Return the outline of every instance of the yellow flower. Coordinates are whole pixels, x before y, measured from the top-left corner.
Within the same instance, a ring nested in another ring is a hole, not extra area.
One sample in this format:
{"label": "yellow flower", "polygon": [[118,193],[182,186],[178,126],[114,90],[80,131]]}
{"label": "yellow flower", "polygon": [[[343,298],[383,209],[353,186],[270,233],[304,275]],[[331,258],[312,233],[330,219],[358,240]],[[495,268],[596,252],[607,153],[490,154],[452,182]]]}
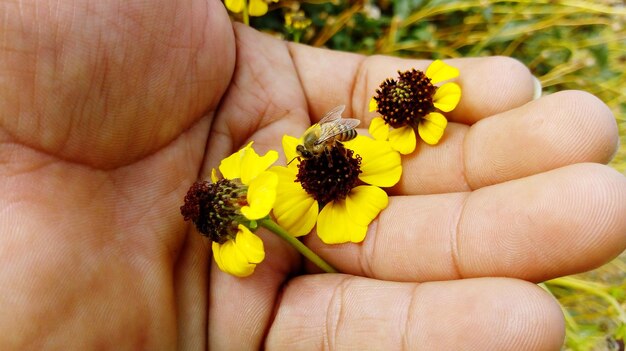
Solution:
{"label": "yellow flower", "polygon": [[213,240],[212,248],[214,258],[220,270],[239,277],[244,277],[253,273],[256,266],[265,259],[263,241],[250,230],[257,227],[256,221],[268,216],[276,199],[277,175],[266,170],[278,159],[277,151],[269,151],[265,156],[259,156],[252,147],[252,142],[242,149],[221,161],[219,169],[224,178],[219,180],[215,170],[212,170],[211,177],[212,182],[206,181],[193,183],[185,198],[185,204],[180,208],[185,220],[192,220],[199,232]]}
{"label": "yellow flower", "polygon": [[457,77],[459,73],[458,69],[448,65],[440,60],[435,60],[428,68],[425,73],[414,69],[406,72],[399,72],[398,80],[388,79],[380,85],[376,95],[369,101],[369,111],[377,111],[383,117],[377,117],[372,120],[369,129],[369,133],[378,140],[389,140],[393,148],[403,154],[408,154],[414,151],[416,147],[416,131],[427,144],[436,145],[442,137],[448,121],[441,112],[450,112],[457,106],[461,96],[461,89],[458,84],[451,82],[445,83],[437,88],[436,84]]}
{"label": "yellow flower", "polygon": [[292,11],[288,12],[284,15],[285,25],[286,28],[293,31],[301,31],[309,27],[312,23],[311,19],[307,18],[304,12],[300,10],[296,11]]}
{"label": "yellow flower", "polygon": [[317,234],[324,243],[333,244],[363,241],[370,223],[388,205],[388,195],[379,187],[390,187],[398,182],[402,172],[400,154],[392,149],[388,142],[376,140],[363,136],[359,136],[343,145],[338,142],[323,154],[302,160],[296,153],[296,147],[303,141],[290,136],[283,136],[283,146],[286,158],[297,160],[286,167],[276,166],[269,169],[278,175],[279,192],[273,210],[276,221],[294,236],[301,236],[310,232],[317,222]]}
{"label": "yellow flower", "polygon": [[[248,7],[248,12],[250,16],[262,16],[266,14],[268,10],[268,5],[267,1],[261,0],[249,0]],[[247,1],[245,0],[225,0],[224,2],[226,7],[233,13],[239,13],[243,11]],[[269,0],[273,2],[278,2],[278,0]]]}

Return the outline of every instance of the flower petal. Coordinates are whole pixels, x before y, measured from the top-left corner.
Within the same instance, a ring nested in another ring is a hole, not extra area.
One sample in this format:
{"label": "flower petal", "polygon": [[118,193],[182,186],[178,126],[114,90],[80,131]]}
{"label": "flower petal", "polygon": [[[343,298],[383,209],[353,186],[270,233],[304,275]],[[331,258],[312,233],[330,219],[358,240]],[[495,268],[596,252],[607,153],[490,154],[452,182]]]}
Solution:
{"label": "flower petal", "polygon": [[237,234],[235,241],[237,247],[242,253],[246,258],[249,263],[255,264],[259,264],[264,260],[265,256],[263,241],[259,237],[253,233],[246,227],[240,224],[238,227],[239,231]]}
{"label": "flower petal", "polygon": [[262,218],[268,215],[275,202],[276,196],[276,190],[278,182],[278,176],[274,173],[267,171],[260,174],[251,181],[247,193],[247,199],[248,205],[241,208],[241,212],[247,219],[254,220]]}
{"label": "flower petal", "polygon": [[211,176],[211,181],[214,183],[216,183],[219,179],[217,175],[216,169],[214,168],[212,168],[210,178]]}
{"label": "flower petal", "polygon": [[435,107],[444,112],[449,112],[456,108],[461,97],[461,89],[458,84],[449,82],[444,84],[438,88],[433,97],[433,102]]}
{"label": "flower petal", "polygon": [[385,191],[375,186],[358,186],[351,190],[346,199],[346,207],[349,215],[352,221],[360,225],[368,226],[371,222],[388,204],[388,196]]}
{"label": "flower petal", "polygon": [[439,113],[434,112],[425,116],[420,122],[418,126],[418,132],[420,136],[427,144],[434,145],[438,143],[442,136],[447,125],[447,120],[443,115]]}
{"label": "flower petal", "polygon": [[269,170],[278,174],[278,187],[280,190],[277,194],[273,210],[274,216],[278,224],[295,237],[308,234],[315,225],[319,210],[318,203],[302,188],[300,184],[294,181],[296,177],[296,173],[295,169],[284,167],[273,167]]}
{"label": "flower petal", "polygon": [[378,108],[377,101],[372,97],[369,103],[369,112],[373,112],[377,110]]}
{"label": "flower petal", "polygon": [[292,235],[296,237],[305,235],[311,232],[317,220],[319,208],[318,203],[310,196],[304,192],[292,192],[286,191],[284,196],[292,196],[288,200],[277,202],[274,207],[273,212],[276,218],[277,223]]}
{"label": "flower petal", "polygon": [[391,144],[385,141],[376,140],[363,136],[356,136],[358,137],[346,143],[346,147],[351,149],[361,157],[361,169],[362,173],[359,175],[359,179],[366,183],[384,187],[389,187],[395,185],[399,180],[402,173],[401,158],[398,152],[392,149]]}
{"label": "flower petal", "polygon": [[431,84],[436,84],[440,82],[454,78],[459,76],[459,71],[458,69],[447,64],[440,60],[435,60],[430,64],[425,73],[426,76],[431,79]]}
{"label": "flower petal", "polygon": [[212,247],[213,257],[218,266],[219,269],[225,272],[227,272],[226,271],[222,262],[221,256],[221,252],[222,244],[220,244],[216,242],[212,242]]}
{"label": "flower petal", "polygon": [[224,159],[220,163],[219,167],[218,167],[224,178],[228,179],[232,179],[241,178],[241,159],[246,151],[246,149],[251,148],[252,142],[251,142],[243,148]]}
{"label": "flower petal", "polygon": [[[300,140],[292,136],[284,135],[282,139],[282,145],[284,154],[288,163],[291,162],[288,166],[291,167],[295,167],[299,164],[299,160],[297,159],[298,155],[296,151],[296,147],[301,143]],[[295,160],[292,162],[290,161]]]}
{"label": "flower petal", "polygon": [[387,140],[389,133],[389,127],[386,123],[382,117],[375,117],[370,123],[368,131],[376,140]]}
{"label": "flower petal", "polygon": [[375,186],[358,186],[351,190],[346,199],[329,203],[323,208],[319,215],[317,230],[318,235],[323,242],[327,244],[336,244],[348,242],[358,243],[363,241],[367,233],[367,228],[372,221],[388,204],[388,196],[383,190]]}
{"label": "flower petal", "polygon": [[262,0],[250,0],[249,5],[249,12],[250,16],[262,16],[266,14],[268,10],[268,6],[266,2]]}
{"label": "flower petal", "polygon": [[256,265],[247,262],[244,255],[237,248],[233,240],[229,240],[223,244],[219,244],[213,241],[212,247],[214,259],[218,263],[218,267],[223,271],[229,274],[239,277],[244,277],[252,274]]}
{"label": "flower petal", "polygon": [[352,221],[347,210],[345,200],[338,200],[326,204],[320,213],[318,218],[317,229],[317,234],[324,243],[329,244],[337,244],[351,242],[353,237],[358,239],[364,237],[367,231],[367,226],[360,225]]}
{"label": "flower petal", "polygon": [[301,186],[295,181],[298,170],[296,169],[290,168],[283,166],[273,166],[268,170],[276,174],[277,174],[279,187],[290,186],[295,186],[301,189]]}
{"label": "flower petal", "polygon": [[404,155],[412,153],[416,147],[416,137],[415,132],[413,128],[409,126],[405,126],[400,128],[394,129],[390,132],[389,138],[392,148]]}
{"label": "flower petal", "polygon": [[242,12],[244,4],[244,0],[225,0],[225,5],[227,9],[234,13],[238,13]]}
{"label": "flower petal", "polygon": [[252,147],[247,147],[242,155],[241,164],[241,180],[243,184],[249,185],[251,180],[257,177],[261,173],[269,168],[278,158],[278,153],[273,150],[268,151],[264,156],[259,156]]}
{"label": "flower petal", "polygon": [[264,260],[265,254],[262,240],[257,236],[251,232],[244,225],[239,225],[237,234],[235,240],[229,240],[222,244],[213,242],[212,247],[214,258],[219,268],[225,272],[240,277],[246,277],[253,273],[256,265]]}

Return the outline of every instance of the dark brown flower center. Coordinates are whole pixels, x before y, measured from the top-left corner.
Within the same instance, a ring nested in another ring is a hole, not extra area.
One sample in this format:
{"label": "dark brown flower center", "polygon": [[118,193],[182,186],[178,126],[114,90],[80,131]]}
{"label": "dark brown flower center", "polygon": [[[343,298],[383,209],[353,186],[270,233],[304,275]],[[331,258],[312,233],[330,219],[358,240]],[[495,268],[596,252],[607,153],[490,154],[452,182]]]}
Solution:
{"label": "dark brown flower center", "polygon": [[341,142],[336,142],[333,146],[326,149],[324,153],[310,158],[302,159],[298,167],[299,169],[296,179],[301,185],[305,191],[318,201],[320,208],[330,201],[345,199],[351,189],[357,185],[358,181],[358,176],[361,172],[360,166],[362,158],[358,155],[354,155],[354,150],[346,149]]}
{"label": "dark brown flower center", "polygon": [[390,126],[397,128],[408,125],[416,127],[424,116],[435,110],[433,102],[433,97],[436,91],[437,87],[432,84],[430,79],[421,71],[414,69],[403,72],[398,71],[399,77],[397,81],[391,78],[387,79],[381,84],[374,97],[378,106],[377,111]]}
{"label": "dark brown flower center", "polygon": [[240,209],[247,204],[247,191],[238,180],[219,179],[216,183],[205,181],[195,182],[188,191],[184,200],[184,204],[180,209],[185,220],[191,220],[195,225],[198,231],[205,236],[209,237],[211,240],[221,244],[236,236],[238,224],[242,219]]}

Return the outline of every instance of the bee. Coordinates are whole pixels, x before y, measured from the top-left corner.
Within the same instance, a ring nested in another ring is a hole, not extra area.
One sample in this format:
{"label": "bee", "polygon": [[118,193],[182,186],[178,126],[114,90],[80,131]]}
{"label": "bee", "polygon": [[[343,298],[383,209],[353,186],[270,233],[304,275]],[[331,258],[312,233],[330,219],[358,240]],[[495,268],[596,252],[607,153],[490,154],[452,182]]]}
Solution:
{"label": "bee", "polygon": [[296,147],[296,151],[300,157],[307,159],[319,156],[326,152],[329,148],[333,146],[335,142],[348,141],[353,139],[358,135],[355,129],[359,124],[361,120],[350,118],[342,118],[341,115],[345,109],[345,105],[340,105],[327,112],[319,122],[308,129],[303,136],[303,143]]}

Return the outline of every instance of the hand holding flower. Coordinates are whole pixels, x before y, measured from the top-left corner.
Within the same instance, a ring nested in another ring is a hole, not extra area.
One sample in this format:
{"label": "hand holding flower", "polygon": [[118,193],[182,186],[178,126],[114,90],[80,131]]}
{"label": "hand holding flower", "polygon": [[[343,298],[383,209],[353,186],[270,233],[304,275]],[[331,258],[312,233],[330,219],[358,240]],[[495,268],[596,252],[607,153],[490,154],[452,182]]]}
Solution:
{"label": "hand holding flower", "polygon": [[[518,349],[560,349],[564,322],[558,305],[532,282],[590,269],[617,255],[625,246],[626,183],[624,176],[600,164],[609,161],[616,146],[616,124],[609,110],[597,99],[583,92],[563,92],[533,100],[533,77],[519,62],[501,57],[443,60],[461,73],[451,81],[462,87],[462,96],[455,109],[444,114],[448,122],[440,141],[432,146],[416,138],[416,152],[403,156],[400,182],[387,190],[388,206],[370,223],[363,242],[326,246],[315,232],[302,241],[345,274],[321,274],[288,245],[262,228],[253,233],[263,241],[264,259],[246,279],[223,273],[214,262],[210,243],[182,220],[178,209],[185,192],[197,179],[209,179],[220,161],[254,141],[259,156],[280,148],[283,134],[299,136],[333,106],[346,103],[347,114],[367,125],[377,114],[368,112],[368,103],[383,80],[413,68],[426,71],[431,62],[378,56],[366,57],[290,44],[228,21],[227,12],[219,1],[101,2],[94,12],[90,1],[48,2],[40,0],[3,3],[5,36],[0,47],[1,188],[0,293],[3,350],[54,347],[69,349],[242,349],[329,348]],[[237,226],[236,237],[249,234]],[[368,152],[363,152],[362,179]]]}

